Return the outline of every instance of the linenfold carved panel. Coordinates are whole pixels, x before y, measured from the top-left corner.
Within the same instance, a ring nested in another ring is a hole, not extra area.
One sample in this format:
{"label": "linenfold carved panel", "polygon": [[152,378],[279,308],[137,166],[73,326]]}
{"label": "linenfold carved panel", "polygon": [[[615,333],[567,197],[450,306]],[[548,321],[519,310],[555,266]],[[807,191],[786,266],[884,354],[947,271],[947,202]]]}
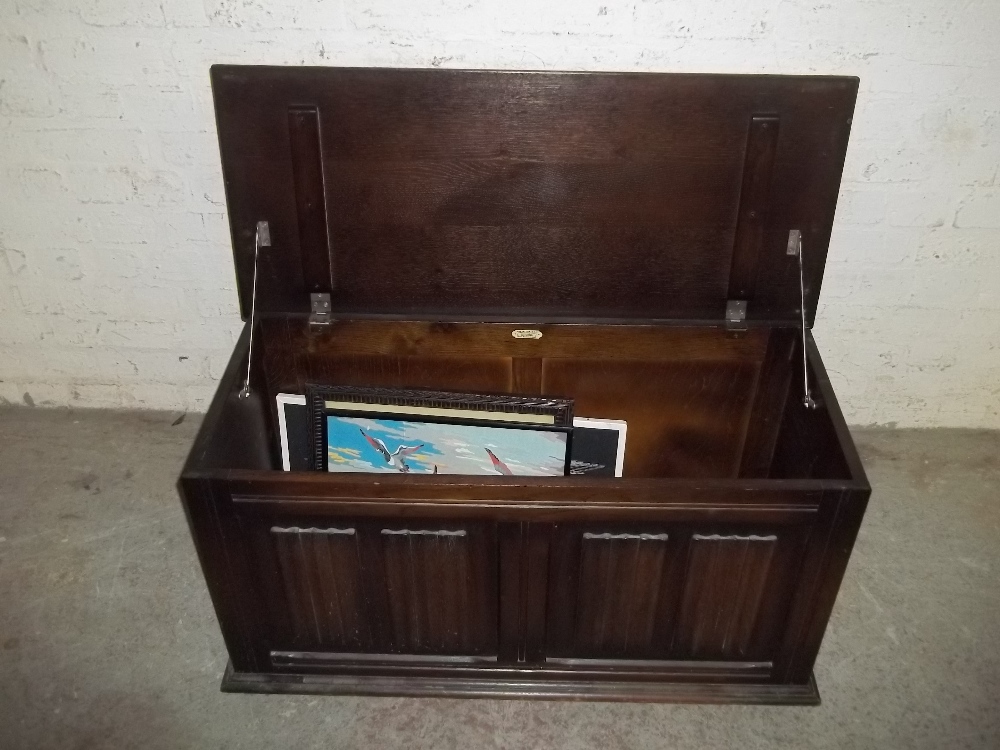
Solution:
{"label": "linenfold carved panel", "polygon": [[582,534],[579,580],[584,583],[578,590],[575,640],[578,647],[587,652],[623,655],[633,652],[645,652],[651,647],[666,559],[668,535],[664,533],[587,533]]}
{"label": "linenfold carved panel", "polygon": [[748,658],[756,624],[771,569],[771,563],[777,543],[777,536],[693,534],[690,542],[684,589],[676,636],[676,644],[679,651],[688,657],[736,660]]}
{"label": "linenfold carved panel", "polygon": [[362,590],[361,561],[358,535],[355,528],[309,528],[273,526],[271,532],[286,599],[288,616],[296,642],[347,650],[364,651],[372,649],[374,639]]}
{"label": "linenfold carved panel", "polygon": [[496,603],[490,600],[489,592],[495,591],[495,581],[490,581],[487,563],[489,553],[480,534],[463,529],[396,529],[382,528],[379,542],[384,568],[392,651],[410,653],[471,654],[489,652],[496,647]]}
{"label": "linenfold carved panel", "polygon": [[800,530],[732,534],[704,532],[682,525],[641,529],[566,527],[556,532],[551,559],[546,644],[550,657],[575,659],[676,660],[766,662],[774,658],[785,621],[787,594],[796,577],[790,563],[797,557],[803,537]]}
{"label": "linenfold carved panel", "polygon": [[368,523],[341,527],[271,526],[270,533],[278,575],[281,616],[287,624],[289,642],[273,643],[278,648],[356,653],[474,655],[495,653],[497,639],[495,553],[483,529],[471,523],[468,528],[382,528]]}

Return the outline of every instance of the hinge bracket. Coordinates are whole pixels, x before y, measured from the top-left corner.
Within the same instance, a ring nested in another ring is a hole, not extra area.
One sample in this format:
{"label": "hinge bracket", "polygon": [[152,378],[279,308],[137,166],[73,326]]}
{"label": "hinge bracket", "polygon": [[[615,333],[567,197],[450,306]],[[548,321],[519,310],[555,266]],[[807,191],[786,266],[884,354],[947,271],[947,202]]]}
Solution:
{"label": "hinge bracket", "polygon": [[310,293],[310,312],[309,323],[312,325],[325,325],[330,323],[331,319],[331,295],[328,293]]}
{"label": "hinge bracket", "polygon": [[727,330],[746,330],[746,325],[745,321],[748,304],[746,300],[728,300],[726,305],[725,320]]}
{"label": "hinge bracket", "polygon": [[269,222],[265,221],[258,221],[256,226],[257,238],[261,247],[271,247],[271,240]]}

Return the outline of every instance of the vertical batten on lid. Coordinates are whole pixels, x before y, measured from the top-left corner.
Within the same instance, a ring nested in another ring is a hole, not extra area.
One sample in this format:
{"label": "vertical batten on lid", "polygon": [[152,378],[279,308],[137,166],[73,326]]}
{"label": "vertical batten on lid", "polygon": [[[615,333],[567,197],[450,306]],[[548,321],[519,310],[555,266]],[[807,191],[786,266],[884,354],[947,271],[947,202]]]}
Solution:
{"label": "vertical batten on lid", "polygon": [[329,293],[332,288],[332,280],[324,169],[323,164],[319,111],[317,106],[291,106],[288,111],[288,121],[298,227],[302,254],[303,277],[309,292]]}
{"label": "vertical batten on lid", "polygon": [[779,119],[777,115],[753,115],[750,120],[737,216],[737,220],[729,282],[728,301],[748,301],[754,297],[757,279],[758,264],[769,204],[772,170],[778,141]]}

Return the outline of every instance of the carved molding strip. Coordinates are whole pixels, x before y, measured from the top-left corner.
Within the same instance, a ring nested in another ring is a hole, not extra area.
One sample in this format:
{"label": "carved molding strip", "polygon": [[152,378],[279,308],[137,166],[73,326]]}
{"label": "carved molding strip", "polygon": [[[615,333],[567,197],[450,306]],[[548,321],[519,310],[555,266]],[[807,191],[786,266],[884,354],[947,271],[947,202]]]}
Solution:
{"label": "carved molding strip", "polygon": [[306,528],[294,527],[284,527],[274,526],[270,529],[272,533],[310,534],[347,535],[353,535],[356,533],[354,528],[339,529],[337,528],[327,528],[323,529],[315,527]]}

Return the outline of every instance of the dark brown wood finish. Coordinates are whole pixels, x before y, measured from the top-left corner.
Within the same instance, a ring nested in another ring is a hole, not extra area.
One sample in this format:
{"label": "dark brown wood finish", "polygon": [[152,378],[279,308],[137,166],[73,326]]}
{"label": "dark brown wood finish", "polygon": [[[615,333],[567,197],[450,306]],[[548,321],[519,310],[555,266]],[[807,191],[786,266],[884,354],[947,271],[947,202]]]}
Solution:
{"label": "dark brown wood finish", "polygon": [[[232,663],[222,685],[229,691],[428,695],[808,704],[819,702],[811,671],[871,491],[810,332],[804,337],[816,410],[803,406],[797,260],[784,252],[789,229],[804,231],[808,320],[815,311],[857,84],[848,78],[251,68],[216,66],[213,79],[241,302],[248,313],[255,222],[270,221],[273,245],[262,249],[250,395],[240,399],[249,346],[249,329],[240,338],[178,485]],[[577,415],[628,420],[625,477],[495,477],[282,473],[276,446],[276,392],[302,392],[307,383],[572,397]],[[333,322],[311,326],[305,313],[312,290],[332,293]],[[721,325],[726,299],[747,299],[749,321],[743,331]],[[538,330],[540,338],[514,338],[517,327]]]}
{"label": "dark brown wood finish", "polygon": [[546,587],[549,579],[548,568],[548,526],[529,522],[501,524],[501,597],[504,604],[500,619],[501,641],[500,662],[508,664],[537,664],[544,660],[545,607]]}
{"label": "dark brown wood finish", "polygon": [[[239,531],[229,537],[247,551],[216,559],[209,548],[205,568],[210,581],[220,615],[236,628],[254,662],[230,646],[236,670],[226,689],[277,691],[292,677],[299,691],[542,696],[645,700],[815,701],[808,673],[822,634],[817,609],[833,606],[828,576],[842,575],[846,557],[830,541],[851,530],[868,491],[852,448],[837,442],[842,472],[834,477],[816,476],[817,461],[796,459],[793,473],[785,479],[663,479],[387,477],[374,484],[363,475],[288,474],[235,467],[213,482],[214,494],[189,496],[189,508],[205,505]],[[829,451],[828,434],[844,439],[814,355],[814,375],[824,403],[815,428],[795,426],[806,450]],[[185,487],[220,475],[213,461],[191,461]],[[456,541],[478,533],[480,553],[443,554],[448,537]],[[228,605],[231,587],[255,586],[254,598]],[[223,401],[237,411],[260,409],[259,401]],[[273,572],[257,571],[257,584],[246,569],[269,560]],[[746,396],[749,405],[771,390],[762,383]],[[242,678],[249,673],[275,675],[269,683]],[[412,551],[408,543],[417,539],[439,545]],[[796,408],[794,388],[790,388],[783,410]],[[640,340],[621,346],[646,356]],[[449,573],[432,580],[426,575],[430,567]],[[468,576],[472,559],[480,561],[479,573]],[[732,684],[731,692],[708,689],[712,685]],[[386,544],[382,529],[400,532]],[[503,671],[519,664],[532,674]],[[741,351],[761,357],[760,346]],[[558,351],[559,335],[549,336]],[[228,386],[238,391],[238,376]]]}
{"label": "dark brown wood finish", "polygon": [[289,151],[291,160],[300,248],[309,248],[308,252],[302,252],[302,272],[305,290],[309,292],[329,292],[332,286],[331,267],[331,255],[328,236],[326,196],[326,184],[321,140],[320,117],[317,106],[289,106],[288,112]]}
{"label": "dark brown wood finish", "polygon": [[263,333],[268,343],[263,356],[270,392],[302,392],[307,383],[418,388],[443,387],[455,390],[541,395],[572,394],[578,412],[594,417],[626,419],[630,430],[626,459],[630,476],[736,476],[761,368],[768,350],[769,330],[760,327],[735,337],[713,327],[550,324],[539,326],[540,340],[514,339],[512,324],[345,321],[313,330],[302,320],[283,318],[263,321]]}
{"label": "dark brown wood finish", "polygon": [[[772,563],[779,538],[777,534],[734,534],[692,534],[688,542],[689,549],[682,600],[678,617],[675,648],[690,658],[740,661],[754,658],[754,641],[762,639],[757,633],[761,611],[772,574]],[[758,660],[770,653],[755,655]]]}
{"label": "dark brown wood finish", "polygon": [[[214,66],[212,79],[243,313],[247,313],[252,277],[252,228],[262,219],[271,221],[274,245],[262,253],[259,307],[267,311],[304,312],[316,280],[312,267],[321,258],[335,266],[333,310],[363,313],[556,316],[722,320],[727,295],[757,293],[747,315],[752,319],[798,319],[797,265],[783,253],[789,228],[801,228],[808,254],[809,318],[814,314],[857,89],[857,79],[828,77],[556,73]],[[323,173],[330,248],[321,239],[316,176]],[[323,162],[305,165],[309,154]]]}
{"label": "dark brown wood finish", "polygon": [[738,213],[738,219],[732,265],[729,278],[729,300],[752,300],[756,289],[758,263],[763,239],[763,230],[767,225],[774,158],[777,151],[780,117],[771,115],[755,115],[750,120]]}
{"label": "dark brown wood finish", "polygon": [[793,329],[778,328],[771,331],[761,368],[747,427],[746,438],[742,448],[739,476],[746,478],[763,478],[768,476],[773,462],[775,446],[788,397],[791,378],[797,371],[795,356],[798,352],[800,360],[799,332]]}
{"label": "dark brown wood finish", "polygon": [[[372,622],[371,604],[364,591],[365,579],[362,571],[360,534],[355,526],[343,524],[339,526],[323,525],[318,527],[274,526],[266,530],[267,542],[256,547],[259,563],[280,570],[280,578],[274,590],[284,595],[275,598],[286,605],[273,613],[288,621],[285,637],[291,645],[349,651],[371,651],[377,642]],[[258,527],[258,531],[265,531],[266,527]]]}
{"label": "dark brown wood finish", "polygon": [[608,658],[667,658],[669,635],[665,630],[671,620],[677,582],[676,560],[680,546],[668,530],[652,528],[626,530],[616,527],[603,531],[585,529],[610,528],[606,525],[559,524],[553,528],[554,543],[548,615],[547,652],[551,657],[583,659]]}

